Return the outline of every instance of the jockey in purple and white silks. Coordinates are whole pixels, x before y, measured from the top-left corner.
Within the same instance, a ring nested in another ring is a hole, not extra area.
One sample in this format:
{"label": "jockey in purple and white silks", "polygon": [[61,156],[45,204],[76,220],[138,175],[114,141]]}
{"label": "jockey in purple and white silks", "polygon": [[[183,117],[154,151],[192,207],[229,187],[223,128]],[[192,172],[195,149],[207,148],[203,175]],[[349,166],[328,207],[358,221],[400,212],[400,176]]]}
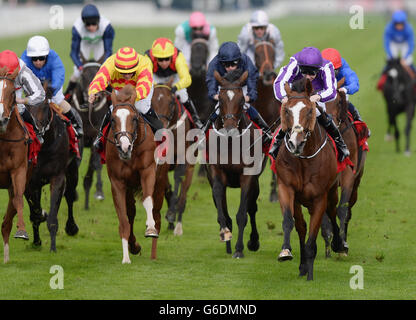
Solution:
{"label": "jockey in purple and white silks", "polygon": [[[284,88],[285,83],[291,84],[295,81],[304,77],[310,80],[312,83],[314,93],[310,98],[311,101],[316,103],[323,109],[321,113],[317,107],[316,114],[318,122],[325,128],[328,133],[335,141],[339,154],[339,160],[342,161],[349,156],[349,151],[338,129],[330,116],[326,112],[325,103],[335,99],[337,93],[336,89],[337,85],[333,64],[329,61],[322,58],[320,50],[314,47],[305,47],[303,50],[297,53],[290,58],[289,64],[281,68],[279,73],[274,83],[274,91],[276,99],[285,104],[288,100],[286,92]],[[276,158],[279,147],[286,133],[280,130],[276,137],[276,140],[269,153],[274,158]]]}

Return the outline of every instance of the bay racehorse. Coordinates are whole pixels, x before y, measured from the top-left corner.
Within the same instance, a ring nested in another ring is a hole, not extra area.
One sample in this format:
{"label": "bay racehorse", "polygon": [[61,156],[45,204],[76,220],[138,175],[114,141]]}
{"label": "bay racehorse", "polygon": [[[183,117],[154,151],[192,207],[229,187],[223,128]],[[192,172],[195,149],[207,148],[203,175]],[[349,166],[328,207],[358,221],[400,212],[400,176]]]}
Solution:
{"label": "bay racehorse", "polygon": [[[90,84],[101,65],[99,62],[89,61],[84,64],[80,79],[75,88],[72,95],[71,104],[79,113],[82,119],[84,135],[83,136],[83,141],[84,147],[90,148],[90,155],[88,163],[88,169],[83,181],[85,196],[84,209],[89,210],[89,200],[90,190],[92,185],[94,172],[96,173],[96,191],[94,195],[95,199],[100,200],[104,200],[103,184],[101,172],[102,172],[102,165],[100,161],[100,156],[96,149],[92,145],[96,137],[98,132],[95,128],[99,127],[111,103],[108,98],[107,94],[103,93],[99,93],[99,98],[88,108],[82,107],[88,103],[88,89]],[[90,107],[92,109],[90,118],[89,116]]]}
{"label": "bay racehorse", "polygon": [[[349,157],[354,167],[348,166],[341,172],[340,181],[341,194],[337,209],[337,215],[340,221],[340,235],[346,249],[345,254],[348,254],[347,236],[348,224],[352,215],[352,209],[357,201],[358,195],[358,190],[364,171],[364,167],[368,148],[366,142],[366,138],[368,135],[368,128],[361,125],[362,130],[358,131],[353,120],[348,114],[348,103],[344,91],[338,91],[337,98],[330,102],[326,103],[326,109],[328,113],[332,115],[334,120],[337,125],[350,152]],[[326,256],[330,257],[330,240],[332,237],[332,227],[326,215],[324,215],[321,228],[322,234],[324,238],[326,247]],[[342,87],[342,82],[338,82],[338,88]]]}
{"label": "bay racehorse", "polygon": [[[226,187],[241,188],[240,205],[236,216],[238,227],[238,237],[235,248],[234,258],[244,258],[243,250],[244,248],[243,239],[244,230],[247,223],[247,211],[250,217],[251,227],[250,239],[247,244],[248,250],[257,251],[260,245],[258,232],[256,224],[257,200],[259,193],[259,176],[264,168],[266,159],[262,153],[262,149],[260,141],[251,148],[251,143],[244,144],[245,136],[251,141],[259,138],[260,134],[254,127],[243,109],[245,102],[242,85],[246,80],[248,75],[247,71],[242,74],[238,68],[235,72],[227,73],[223,79],[217,71],[213,74],[220,85],[219,98],[219,106],[220,114],[210,130],[206,145],[209,156],[209,160],[206,166],[208,180],[211,186],[214,203],[217,209],[220,232],[220,240],[226,242],[227,253],[231,253],[232,221],[228,213],[226,194]],[[214,143],[216,133],[225,143]],[[247,161],[247,156],[251,156],[251,161]]]}
{"label": "bay racehorse", "polygon": [[128,253],[137,254],[142,250],[140,244],[136,240],[133,230],[134,219],[136,214],[135,197],[140,192],[142,196],[142,203],[147,214],[145,236],[154,238],[152,249],[152,257],[155,257],[156,241],[160,230],[156,230],[161,221],[155,221],[153,217],[153,196],[156,172],[156,166],[154,155],[156,145],[151,127],[147,124],[139,114],[134,105],[137,94],[134,86],[128,85],[119,91],[113,91],[111,96],[113,107],[108,135],[105,141],[105,154],[108,174],[111,184],[111,189],[115,208],[119,221],[119,233],[122,240],[123,259],[122,263],[131,263]]}
{"label": "bay racehorse", "polygon": [[[182,220],[183,213],[185,209],[187,197],[187,192],[191,184],[193,175],[194,165],[187,161],[186,152],[191,142],[185,141],[186,135],[191,127],[190,121],[185,110],[179,101],[171,91],[173,78],[166,84],[155,84],[152,100],[152,107],[156,112],[167,130],[172,133],[171,138],[174,145],[171,163],[158,164],[158,171],[163,171],[160,176],[164,176],[161,182],[158,177],[156,183],[154,197],[154,210],[160,210],[163,203],[163,195],[167,196],[168,210],[166,215],[169,225],[169,229],[174,229],[174,235],[183,235]],[[167,168],[161,168],[167,166],[169,171],[174,171],[174,187],[173,192],[169,182]],[[166,182],[166,188],[162,190],[162,186]],[[176,219],[177,215],[177,223],[175,228],[174,225]],[[177,144],[183,143],[182,146]]]}
{"label": "bay racehorse", "polygon": [[388,76],[383,88],[383,95],[386,102],[388,118],[388,126],[386,139],[390,139],[391,135],[391,130],[393,129],[396,146],[396,152],[400,152],[400,135],[396,119],[398,115],[404,112],[406,115],[406,121],[405,134],[406,138],[405,145],[405,151],[406,155],[410,155],[410,137],[415,108],[415,94],[413,82],[408,72],[402,64],[399,58],[387,60],[387,66],[385,71]]}
{"label": "bay racehorse", "polygon": [[[260,41],[255,44],[255,64],[259,72],[259,77],[257,85],[258,98],[254,104],[254,106],[259,112],[270,128],[270,134],[275,131],[280,122],[280,107],[281,103],[274,97],[273,84],[276,77],[277,76],[273,67],[275,56],[274,44],[270,41]],[[276,175],[272,173],[271,189],[269,198],[271,202],[277,202],[278,198],[277,191],[277,184]]]}
{"label": "bay racehorse", "polygon": [[29,239],[25,226],[23,215],[23,196],[27,180],[28,171],[28,142],[29,136],[22,119],[21,120],[15,100],[15,92],[14,81],[18,73],[18,68],[12,74],[8,74],[6,67],[0,70],[0,188],[8,190],[9,199],[6,213],[2,223],[2,231],[4,254],[4,263],[9,262],[9,238],[13,224],[13,219],[16,214],[18,215],[16,238]]}
{"label": "bay racehorse", "polygon": [[[50,251],[56,252],[56,237],[58,230],[58,214],[63,196],[65,197],[68,210],[68,214],[65,229],[66,233],[72,236],[77,234],[79,230],[74,218],[73,209],[73,204],[77,199],[78,170],[81,162],[81,157],[83,149],[81,140],[75,148],[80,148],[71,152],[70,145],[70,138],[76,143],[75,132],[72,127],[67,128],[71,123],[60,112],[59,107],[48,102],[52,95],[52,90],[46,89],[47,95],[43,104],[36,106],[28,106],[28,109],[34,117],[36,125],[43,134],[44,140],[38,155],[38,161],[34,169],[25,191],[25,196],[29,205],[30,211],[30,218],[32,223],[34,234],[33,244],[40,247],[41,243],[39,232],[39,225],[46,220],[51,239],[50,247]],[[42,187],[50,183],[50,204],[49,213],[42,209],[42,203],[41,199],[42,191]],[[68,130],[72,130],[72,139]]]}
{"label": "bay racehorse", "polygon": [[[190,72],[192,79],[192,83],[187,89],[189,96],[195,104],[195,107],[202,122],[205,124],[209,117],[214,110],[215,104],[208,97],[208,91],[206,83],[206,76],[209,53],[208,41],[204,38],[195,38],[191,44],[191,51]],[[200,165],[198,176],[204,176],[205,174],[204,165]]]}
{"label": "bay racehorse", "polygon": [[[279,192],[279,199],[283,220],[282,224],[284,235],[284,240],[278,260],[283,261],[292,259],[290,240],[290,234],[295,224],[299,236],[300,244],[300,276],[307,275],[308,280],[313,280],[313,266],[317,250],[316,240],[323,216],[326,210],[330,217],[334,232],[332,243],[332,249],[336,252],[340,252],[343,248],[336,219],[336,205],[338,201],[337,189],[338,185],[337,162],[335,150],[328,141],[328,137],[324,128],[320,126],[316,120],[316,108],[309,98],[312,93],[312,85],[310,81],[303,78],[293,84],[292,90],[286,82],[285,87],[289,101],[281,108],[281,118],[282,128],[287,134],[284,139],[284,145],[280,149],[274,165],[277,176]],[[310,215],[309,236],[305,244],[307,228],[301,209],[302,204],[308,209]]]}

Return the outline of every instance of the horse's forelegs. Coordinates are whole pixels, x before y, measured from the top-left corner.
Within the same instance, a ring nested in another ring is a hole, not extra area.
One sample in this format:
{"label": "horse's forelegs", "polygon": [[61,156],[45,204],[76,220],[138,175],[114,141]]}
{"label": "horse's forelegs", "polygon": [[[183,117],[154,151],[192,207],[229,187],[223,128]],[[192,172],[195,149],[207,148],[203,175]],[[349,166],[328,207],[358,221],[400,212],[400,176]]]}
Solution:
{"label": "horse's forelegs", "polygon": [[224,184],[218,177],[214,177],[213,180],[212,191],[214,202],[216,206],[217,210],[217,220],[220,226],[220,241],[230,241],[232,237],[231,231],[228,227],[225,211],[226,211],[226,200],[224,201],[226,194],[226,189]]}
{"label": "horse's forelegs", "polygon": [[[25,189],[26,183],[26,168],[20,168],[11,173],[12,186],[13,190],[12,198],[14,208],[16,209],[18,218],[17,225],[17,231],[14,237],[19,238],[26,240],[30,239],[26,231],[25,226],[23,215],[23,197]],[[10,192],[9,195],[10,197]]]}
{"label": "horse's forelegs", "polygon": [[89,159],[87,172],[83,180],[83,184],[85,196],[84,208],[85,210],[89,210],[90,189],[91,189],[93,178],[94,169],[93,158],[93,152],[91,148],[91,154]]}
{"label": "horse's forelegs", "polygon": [[9,189],[9,198],[7,210],[3,220],[2,227],[1,231],[2,231],[3,242],[4,248],[4,263],[6,263],[10,260],[9,253],[9,239],[13,223],[13,219],[17,212],[13,205],[12,199],[11,196],[11,192]]}
{"label": "horse's forelegs", "polygon": [[294,225],[294,195],[293,191],[289,189],[283,184],[279,184],[279,199],[281,210],[283,216],[282,227],[284,235],[284,239],[281,252],[278,257],[278,261],[291,260],[293,257],[291,252],[292,250],[290,243],[290,234],[293,229]]}
{"label": "horse's forelegs", "polygon": [[33,241],[34,246],[41,246],[41,241],[39,233],[39,224],[47,220],[47,215],[45,211],[42,210],[41,205],[41,194],[42,186],[35,186],[30,183],[27,189],[26,188],[25,194],[30,210],[30,219],[32,223],[34,240]]}
{"label": "horse's forelegs", "polygon": [[257,200],[259,193],[259,186],[258,179],[256,179],[256,181],[253,185],[250,191],[250,195],[248,205],[248,211],[250,219],[251,229],[250,239],[247,244],[248,249],[251,251],[256,251],[258,250],[260,245],[259,240],[259,236],[256,223],[256,213],[258,208],[257,205]]}
{"label": "horse's forelegs", "polygon": [[185,210],[188,191],[192,182],[193,173],[194,169],[194,165],[187,164],[185,174],[185,178],[183,181],[181,185],[181,189],[178,203],[177,207],[178,211],[178,217],[176,226],[174,232],[175,235],[181,235],[183,234],[182,225],[182,217]]}
{"label": "horse's forelegs", "polygon": [[143,205],[145,209],[147,217],[146,222],[146,228],[145,237],[150,237],[157,238],[159,234],[158,233],[155,227],[155,221],[153,217],[153,197],[156,175],[156,170],[154,166],[151,166],[140,172],[141,180],[141,185],[143,192]]}
{"label": "horse's forelegs", "polygon": [[76,189],[78,182],[78,166],[74,158],[71,163],[67,169],[66,179],[66,183],[65,196],[68,208],[68,215],[65,230],[68,235],[73,236],[77,234],[79,230],[78,226],[75,222],[73,212],[73,204],[76,200]]}
{"label": "horse's forelegs", "polygon": [[330,259],[331,255],[331,241],[333,236],[332,225],[329,219],[328,214],[324,214],[322,219],[321,228],[321,234],[324,240],[325,244],[325,257]]}
{"label": "horse's forelegs", "polygon": [[271,188],[269,200],[273,203],[278,201],[277,184],[277,180],[276,175],[272,172]]}
{"label": "horse's forelegs", "polygon": [[51,239],[50,251],[56,252],[56,237],[58,229],[58,219],[57,217],[59,209],[63,194],[64,194],[65,188],[66,179],[64,174],[62,174],[52,178],[50,184],[50,191],[51,195],[50,204],[50,210],[49,214],[47,218],[47,224]]}
{"label": "horse's forelegs", "polygon": [[140,253],[141,249],[141,248],[140,244],[136,242],[136,238],[133,231],[134,221],[136,215],[136,211],[134,194],[132,191],[128,191],[126,195],[126,209],[129,222],[130,226],[130,233],[128,241],[129,249],[130,253],[135,254],[135,255]]}
{"label": "horse's forelegs", "polygon": [[300,259],[299,272],[299,276],[303,276],[306,275],[308,270],[307,265],[305,247],[305,243],[307,228],[307,226],[302,213],[301,205],[295,202],[294,207],[295,227],[298,234],[300,246]]}
{"label": "horse's forelegs", "polygon": [[96,180],[97,178],[96,185],[96,191],[94,195],[95,199],[100,200],[104,200],[105,196],[104,195],[103,189],[102,172],[102,165],[100,161],[100,156],[98,152],[94,149],[92,152],[93,160],[93,166],[96,173]]}
{"label": "horse's forelegs", "polygon": [[405,132],[406,138],[406,144],[405,153],[406,155],[410,155],[410,138],[412,126],[412,122],[414,115],[414,106],[408,106],[406,114],[407,116]]}
{"label": "horse's forelegs", "polygon": [[238,237],[235,248],[236,250],[233,256],[235,258],[243,258],[244,256],[243,252],[244,246],[243,240],[244,230],[247,223],[248,217],[247,218],[248,205],[249,189],[250,183],[245,178],[240,179],[241,191],[240,204],[238,212],[236,216],[236,219],[238,227]]}

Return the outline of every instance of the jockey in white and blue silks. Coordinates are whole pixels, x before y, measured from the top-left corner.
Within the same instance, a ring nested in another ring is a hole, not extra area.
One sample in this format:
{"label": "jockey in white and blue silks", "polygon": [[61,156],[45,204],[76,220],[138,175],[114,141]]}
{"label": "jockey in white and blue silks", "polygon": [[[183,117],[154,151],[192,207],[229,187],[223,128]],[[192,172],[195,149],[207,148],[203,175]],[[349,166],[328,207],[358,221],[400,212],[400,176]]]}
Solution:
{"label": "jockey in white and blue silks", "polygon": [[238,44],[242,52],[248,55],[255,65],[255,43],[262,41],[270,41],[273,43],[275,54],[275,59],[273,63],[273,68],[276,69],[280,66],[284,59],[285,54],[284,50],[284,46],[279,29],[275,25],[270,23],[267,14],[261,10],[257,10],[251,15],[250,22],[244,25],[238,37]]}
{"label": "jockey in white and blue silks", "polygon": [[178,48],[182,52],[185,57],[188,67],[190,67],[191,47],[192,40],[196,37],[201,37],[207,39],[208,43],[208,50],[209,52],[206,63],[207,65],[213,58],[217,53],[219,44],[218,43],[216,28],[208,23],[206,19],[204,14],[198,11],[194,11],[190,16],[189,20],[186,21],[177,26],[175,30],[175,35],[174,46]]}
{"label": "jockey in white and blue silks", "polygon": [[82,121],[78,114],[72,109],[70,104],[64,99],[63,91],[63,87],[65,79],[65,69],[61,59],[55,51],[50,49],[48,40],[42,36],[34,36],[28,40],[27,48],[22,54],[21,58],[30,69],[43,84],[47,80],[48,86],[53,89],[52,102],[56,104],[62,109],[63,113],[71,122],[78,136],[82,136],[83,134]]}
{"label": "jockey in white and blue silks", "polygon": [[393,58],[397,58],[399,57],[403,59],[405,63],[409,66],[415,71],[415,68],[413,64],[413,52],[415,47],[414,42],[414,34],[413,29],[411,25],[407,20],[407,15],[403,10],[399,10],[394,12],[392,16],[392,20],[386,25],[384,32],[384,48],[388,60]]}
{"label": "jockey in white and blue silks", "polygon": [[[248,71],[248,77],[245,83],[243,83],[243,92],[246,103],[244,108],[250,118],[256,125],[262,129],[263,133],[263,145],[267,145],[271,141],[270,128],[255,108],[250,104],[257,100],[257,89],[258,71],[248,56],[242,53],[235,42],[224,42],[220,47],[218,53],[209,64],[206,79],[208,91],[208,95],[211,100],[218,101],[219,91],[219,84],[214,75],[215,70],[223,77],[226,73],[238,70],[243,74],[246,71]],[[204,127],[204,133],[208,129],[217,118],[219,114],[218,102],[215,111],[207,121]]]}
{"label": "jockey in white and blue silks", "polygon": [[113,47],[113,41],[115,36],[115,32],[109,20],[103,16],[100,16],[99,12],[96,6],[92,4],[88,4],[82,9],[81,16],[74,23],[72,29],[72,39],[70,56],[74,64],[73,74],[70,79],[67,90],[65,92],[65,96],[68,101],[72,100],[71,94],[80,76],[83,66],[82,60],[88,61],[91,60],[103,62],[112,55]]}
{"label": "jockey in white and blue silks", "polygon": [[[305,77],[311,81],[314,93],[310,98],[311,101],[316,103],[323,109],[321,113],[317,107],[316,113],[317,120],[326,130],[335,142],[339,153],[339,159],[342,161],[349,156],[349,151],[338,129],[330,116],[326,112],[325,103],[334,100],[337,95],[335,74],[333,65],[330,61],[323,59],[320,50],[314,47],[305,47],[303,50],[297,53],[290,58],[289,64],[281,68],[279,73],[274,83],[274,92],[276,99],[285,104],[288,100],[286,92],[284,88],[285,83],[291,84],[295,81]],[[281,129],[277,135],[276,140],[269,153],[272,157],[276,158],[279,147],[286,133]]]}

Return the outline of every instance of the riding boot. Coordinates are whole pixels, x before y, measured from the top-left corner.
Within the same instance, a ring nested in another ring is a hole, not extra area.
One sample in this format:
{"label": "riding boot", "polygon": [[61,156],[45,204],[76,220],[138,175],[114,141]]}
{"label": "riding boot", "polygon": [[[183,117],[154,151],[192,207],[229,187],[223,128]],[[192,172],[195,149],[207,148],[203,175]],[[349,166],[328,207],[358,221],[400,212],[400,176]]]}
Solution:
{"label": "riding boot", "polygon": [[40,133],[38,128],[32,115],[25,107],[23,113],[20,114],[23,120],[28,123],[31,124],[38,139],[41,144],[44,142],[42,134]]}
{"label": "riding boot", "polygon": [[359,112],[357,108],[350,102],[349,102],[348,106],[348,110],[351,114],[353,117],[354,121],[358,121],[363,122],[363,120],[362,120]]}
{"label": "riding boot", "polygon": [[77,135],[79,138],[83,136],[84,134],[83,129],[83,125],[82,120],[77,111],[72,108],[68,111],[69,112],[62,114],[65,116],[69,119],[72,125],[75,130]]}
{"label": "riding boot", "polygon": [[156,133],[156,131],[163,128],[163,124],[156,113],[152,108],[149,108],[148,112],[146,114],[142,114],[145,120],[148,122],[152,129],[153,133]]}
{"label": "riding boot", "polygon": [[338,150],[338,158],[340,162],[341,162],[350,155],[350,153],[337,127],[333,121],[331,116],[326,113],[327,112],[322,112],[320,116],[318,117],[317,118],[319,123],[324,127],[327,132],[335,142],[336,146]]}
{"label": "riding boot", "polygon": [[72,100],[72,95],[73,91],[75,88],[77,84],[77,82],[71,81],[69,81],[68,86],[64,94],[65,100],[70,103]]}
{"label": "riding boot", "polygon": [[269,146],[273,138],[269,132],[270,128],[258,112],[253,106],[250,106],[246,111],[250,117],[250,118],[256,125],[262,129],[262,140],[263,146]]}
{"label": "riding boot", "polygon": [[112,111],[110,107],[104,117],[100,127],[100,130],[98,134],[93,143],[93,147],[98,151],[102,150],[104,146],[103,145],[101,141],[101,137],[103,136],[103,131],[106,126],[107,126],[111,119],[111,117]]}
{"label": "riding boot", "polygon": [[272,146],[269,151],[269,155],[275,160],[276,160],[279,150],[281,144],[286,134],[286,132],[280,129],[275,138],[274,144]]}
{"label": "riding boot", "polygon": [[193,122],[198,129],[202,129],[204,125],[203,124],[197,112],[194,104],[190,98],[188,98],[188,100],[184,103],[183,104],[184,106],[190,114],[192,118]]}

